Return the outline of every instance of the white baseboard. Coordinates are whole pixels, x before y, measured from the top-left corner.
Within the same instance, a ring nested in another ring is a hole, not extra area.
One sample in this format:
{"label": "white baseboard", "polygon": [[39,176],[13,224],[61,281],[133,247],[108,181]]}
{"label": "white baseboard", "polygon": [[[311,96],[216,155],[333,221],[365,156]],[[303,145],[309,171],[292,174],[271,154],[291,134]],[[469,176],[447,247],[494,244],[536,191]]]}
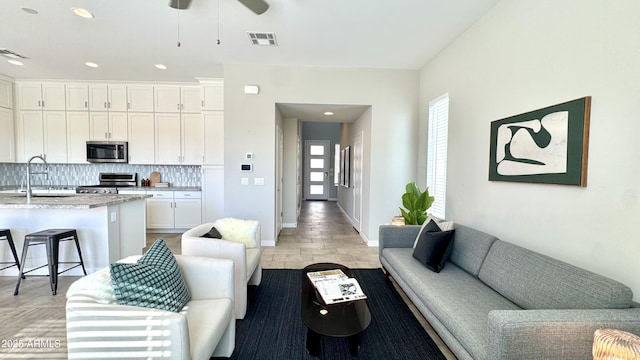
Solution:
{"label": "white baseboard", "polygon": [[297,223],[283,223],[283,228],[297,228]]}
{"label": "white baseboard", "polygon": [[261,240],[261,246],[264,247],[275,247],[276,245],[276,244],[275,240]]}

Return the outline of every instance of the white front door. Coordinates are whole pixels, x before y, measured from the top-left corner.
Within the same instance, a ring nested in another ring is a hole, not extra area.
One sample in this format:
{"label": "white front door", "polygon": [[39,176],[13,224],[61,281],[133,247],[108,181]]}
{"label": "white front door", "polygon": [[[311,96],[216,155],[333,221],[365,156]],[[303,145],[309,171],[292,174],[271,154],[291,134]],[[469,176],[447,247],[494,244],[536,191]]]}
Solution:
{"label": "white front door", "polygon": [[363,156],[363,134],[361,133],[354,138],[353,167],[353,194],[354,198],[353,205],[353,225],[356,230],[360,232],[360,225],[362,209],[362,178]]}
{"label": "white front door", "polygon": [[307,140],[305,143],[305,199],[310,200],[328,200],[329,185],[330,153],[330,141],[326,140]]}

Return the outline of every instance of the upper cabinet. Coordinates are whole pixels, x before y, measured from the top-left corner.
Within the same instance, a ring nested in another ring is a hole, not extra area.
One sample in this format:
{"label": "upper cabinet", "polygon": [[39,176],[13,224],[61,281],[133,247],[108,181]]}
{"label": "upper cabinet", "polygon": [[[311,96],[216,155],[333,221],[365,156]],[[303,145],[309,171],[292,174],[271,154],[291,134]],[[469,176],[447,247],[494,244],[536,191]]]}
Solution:
{"label": "upper cabinet", "polygon": [[127,111],[127,85],[89,84],[89,111]]}
{"label": "upper cabinet", "polygon": [[218,81],[206,82],[201,83],[201,106],[202,110],[224,110],[224,84],[222,80]]}
{"label": "upper cabinet", "polygon": [[0,80],[0,107],[5,108],[13,108],[13,85],[11,82]]}
{"label": "upper cabinet", "polygon": [[14,131],[13,111],[4,107],[0,107],[0,162],[15,162]]}
{"label": "upper cabinet", "polygon": [[67,100],[66,109],[69,111],[88,111],[89,108],[88,103],[88,86],[83,84],[66,84],[66,102]]}
{"label": "upper cabinet", "polygon": [[18,97],[18,110],[65,110],[66,95],[65,90],[65,84],[55,83],[17,83]]}
{"label": "upper cabinet", "polygon": [[128,112],[154,112],[154,90],[153,86],[137,85],[132,86],[127,86],[128,104]]}
{"label": "upper cabinet", "polygon": [[172,113],[178,113],[182,112],[187,113],[199,113],[201,109],[200,96],[200,87],[196,86],[185,87],[169,86],[155,86],[155,112]]}

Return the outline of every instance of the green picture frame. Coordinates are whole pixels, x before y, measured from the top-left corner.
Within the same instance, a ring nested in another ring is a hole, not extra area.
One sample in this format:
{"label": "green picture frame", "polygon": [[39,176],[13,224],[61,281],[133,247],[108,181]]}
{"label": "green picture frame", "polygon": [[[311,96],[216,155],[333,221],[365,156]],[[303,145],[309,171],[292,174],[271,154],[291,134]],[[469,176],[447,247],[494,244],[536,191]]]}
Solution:
{"label": "green picture frame", "polygon": [[572,185],[586,187],[587,183],[588,148],[591,101],[591,96],[581,98],[491,122],[490,142],[489,181],[502,181]]}

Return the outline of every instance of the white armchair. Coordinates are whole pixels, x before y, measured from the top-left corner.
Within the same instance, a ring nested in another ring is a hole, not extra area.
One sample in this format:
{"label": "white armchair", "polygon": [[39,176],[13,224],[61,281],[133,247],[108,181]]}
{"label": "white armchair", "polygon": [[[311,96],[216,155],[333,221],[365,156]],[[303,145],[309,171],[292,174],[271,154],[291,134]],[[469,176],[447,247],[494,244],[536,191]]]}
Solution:
{"label": "white armchair", "polygon": [[176,259],[191,294],[191,299],[179,313],[150,308],[120,305],[95,296],[105,289],[92,290],[84,288],[72,292],[73,284],[67,296],[66,310],[68,359],[104,358],[106,352],[109,358],[126,358],[209,359],[213,356],[218,357],[230,357],[235,347],[235,319],[233,309],[234,288],[232,260],[224,259],[214,259],[202,257],[175,255]]}
{"label": "white armchair", "polygon": [[251,221],[255,227],[250,231],[255,242],[255,248],[247,248],[244,243],[219,239],[200,237],[204,234],[208,232],[216,225],[219,231],[225,233],[219,221],[215,223],[207,223],[199,225],[189,230],[182,235],[181,248],[182,255],[192,255],[230,259],[234,261],[235,301],[235,315],[237,319],[243,319],[246,313],[247,307],[247,285],[259,285],[262,277],[261,257],[262,253],[260,233],[260,227],[257,221]]}

